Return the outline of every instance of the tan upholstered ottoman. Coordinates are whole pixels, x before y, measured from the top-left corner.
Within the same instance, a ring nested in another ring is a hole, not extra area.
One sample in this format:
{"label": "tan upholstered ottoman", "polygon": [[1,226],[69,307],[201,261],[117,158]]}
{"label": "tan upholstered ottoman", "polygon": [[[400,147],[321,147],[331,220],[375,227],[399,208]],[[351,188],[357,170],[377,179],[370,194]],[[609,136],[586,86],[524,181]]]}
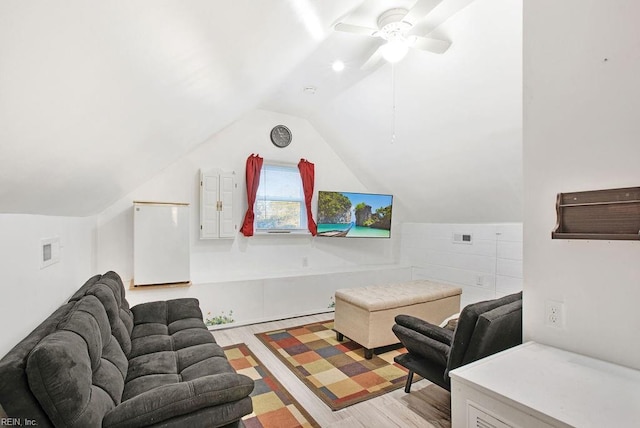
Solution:
{"label": "tan upholstered ottoman", "polygon": [[337,290],[335,294],[335,318],[334,327],[339,341],[345,336],[365,347],[365,358],[371,358],[374,348],[390,345],[399,342],[392,330],[395,316],[401,314],[413,315],[434,324],[439,324],[448,317],[460,311],[460,297],[462,290],[458,287],[426,280],[418,280],[380,286]]}

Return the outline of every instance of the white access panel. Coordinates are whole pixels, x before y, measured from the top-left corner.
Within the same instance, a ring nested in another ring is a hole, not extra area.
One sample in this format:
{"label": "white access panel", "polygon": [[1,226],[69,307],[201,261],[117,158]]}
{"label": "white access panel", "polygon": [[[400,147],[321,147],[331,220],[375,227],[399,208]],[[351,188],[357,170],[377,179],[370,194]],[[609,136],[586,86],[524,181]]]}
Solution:
{"label": "white access panel", "polygon": [[189,222],[189,204],[152,203],[146,202],[134,202],[134,285],[166,284],[190,282]]}

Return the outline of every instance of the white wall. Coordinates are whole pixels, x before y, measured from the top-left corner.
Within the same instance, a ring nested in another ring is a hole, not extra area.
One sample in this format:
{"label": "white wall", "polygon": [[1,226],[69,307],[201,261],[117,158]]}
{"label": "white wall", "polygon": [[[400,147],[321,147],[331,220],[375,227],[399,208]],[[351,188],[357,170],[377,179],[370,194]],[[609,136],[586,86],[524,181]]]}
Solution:
{"label": "white wall", "polygon": [[[0,314],[0,323],[3,327],[0,339],[0,357],[6,353],[55,310],[67,300],[74,291],[93,275],[95,258],[94,239],[96,223],[95,217],[78,218],[12,214],[0,214],[0,253],[2,280],[0,287],[3,305]],[[60,261],[44,269],[40,269],[41,251],[41,239],[60,237]]]}
{"label": "white wall", "polygon": [[[402,213],[394,212],[394,226],[391,239],[380,240],[340,239],[285,236],[284,237],[258,236],[247,238],[239,234],[232,240],[200,240],[198,236],[199,218],[199,169],[218,168],[237,171],[240,203],[235,216],[240,225],[246,209],[245,160],[251,153],[258,153],[266,160],[297,163],[301,157],[314,163],[316,176],[315,193],[320,190],[357,191],[377,191],[365,188],[310,124],[304,119],[256,109],[211,138],[192,152],[177,161],[147,183],[118,201],[98,216],[98,271],[116,270],[126,282],[132,278],[133,248],[132,233],[133,229],[132,200],[187,202],[191,204],[191,279],[195,284],[243,279],[251,279],[303,271],[372,264],[389,264],[397,261],[399,250],[394,232],[399,233],[398,219]],[[288,148],[280,149],[272,145],[268,134],[275,124],[284,124],[292,130],[294,140]],[[316,196],[311,211],[316,212]]]}
{"label": "white wall", "polygon": [[332,304],[335,291],[340,288],[353,288],[401,282],[411,280],[412,268],[392,265],[377,266],[355,267],[328,269],[315,269],[289,275],[267,276],[256,279],[242,279],[196,284],[189,287],[161,288],[136,288],[127,292],[127,299],[131,305],[147,301],[189,297],[198,298],[205,318],[231,314],[235,325],[241,325],[291,317],[333,311]]}
{"label": "white wall", "polygon": [[[524,168],[525,190],[524,241],[524,338],[640,369],[640,342],[637,335],[640,324],[640,241],[551,240],[551,232],[556,222],[554,205],[556,193],[563,192],[637,186],[640,182],[640,119],[640,48],[637,18],[640,14],[640,3],[635,0],[600,1],[596,0],[524,0]],[[561,329],[544,326],[544,304],[551,298],[565,303],[565,326]]]}
{"label": "white wall", "polygon": [[[402,227],[401,252],[401,263],[413,266],[413,279],[429,279],[451,283],[461,286],[463,290],[461,301],[462,307],[470,303],[482,300],[491,299],[522,290],[522,246],[522,223],[486,224],[445,224],[423,223],[404,223]],[[454,234],[472,234],[472,244],[454,243],[452,238]]]}

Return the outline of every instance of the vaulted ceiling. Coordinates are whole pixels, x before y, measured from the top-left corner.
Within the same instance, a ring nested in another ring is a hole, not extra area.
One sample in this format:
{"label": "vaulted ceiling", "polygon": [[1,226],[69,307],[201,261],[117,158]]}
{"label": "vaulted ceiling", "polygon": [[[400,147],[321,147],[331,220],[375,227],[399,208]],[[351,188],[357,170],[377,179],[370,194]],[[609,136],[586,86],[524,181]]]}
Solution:
{"label": "vaulted ceiling", "polygon": [[[522,4],[512,0],[443,0],[420,24],[420,32],[452,42],[451,49],[441,55],[413,50],[395,67],[383,61],[365,72],[359,68],[380,43],[372,38],[332,31],[336,21],[374,27],[380,13],[393,7],[412,8],[416,0],[183,0],[89,1],[3,0],[0,6],[0,212],[84,216],[98,213],[247,112],[260,108],[307,118],[366,186],[400,195],[400,200],[411,201],[411,221],[520,221],[522,197],[521,90]],[[347,63],[344,72],[337,74],[329,66],[337,58]],[[314,96],[302,91],[307,85],[317,88]]]}

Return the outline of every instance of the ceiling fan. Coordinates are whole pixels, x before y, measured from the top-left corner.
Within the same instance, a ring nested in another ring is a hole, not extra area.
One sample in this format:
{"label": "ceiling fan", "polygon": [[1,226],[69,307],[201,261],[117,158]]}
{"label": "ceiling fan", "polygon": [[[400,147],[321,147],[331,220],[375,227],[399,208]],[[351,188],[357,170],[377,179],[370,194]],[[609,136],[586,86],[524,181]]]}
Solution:
{"label": "ceiling fan", "polygon": [[334,26],[334,30],[378,38],[386,42],[379,47],[363,65],[360,69],[365,70],[371,68],[383,58],[389,62],[394,63],[404,58],[410,48],[441,54],[445,52],[452,43],[447,41],[411,34],[417,23],[427,16],[442,0],[418,0],[414,6],[409,10],[402,8],[393,8],[382,13],[377,20],[377,29],[339,22]]}

